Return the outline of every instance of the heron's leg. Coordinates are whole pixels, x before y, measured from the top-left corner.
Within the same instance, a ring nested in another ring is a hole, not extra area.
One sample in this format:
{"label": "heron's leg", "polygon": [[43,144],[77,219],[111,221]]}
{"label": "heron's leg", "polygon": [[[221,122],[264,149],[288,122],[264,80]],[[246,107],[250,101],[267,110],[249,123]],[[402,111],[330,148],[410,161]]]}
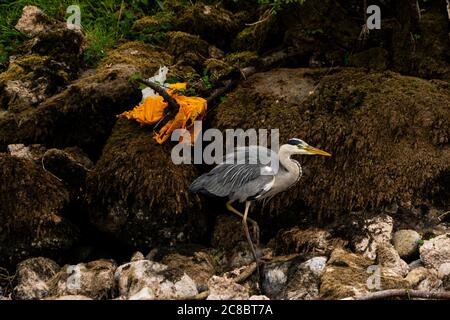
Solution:
{"label": "heron's leg", "polygon": [[256,251],[249,233],[247,222],[247,217],[249,209],[251,203],[250,201],[246,201],[245,206],[245,211],[243,217],[243,225],[245,233],[255,261],[258,274],[258,277],[260,277],[259,264],[259,260],[256,254]]}
{"label": "heron's leg", "polygon": [[[257,246],[258,244],[259,246],[259,236],[260,232],[259,231],[259,227],[256,221],[250,218],[245,219],[250,222],[253,226],[253,235]],[[228,201],[226,204],[228,210],[238,215],[239,217],[244,218],[244,215],[237,210],[232,206],[232,201]]]}

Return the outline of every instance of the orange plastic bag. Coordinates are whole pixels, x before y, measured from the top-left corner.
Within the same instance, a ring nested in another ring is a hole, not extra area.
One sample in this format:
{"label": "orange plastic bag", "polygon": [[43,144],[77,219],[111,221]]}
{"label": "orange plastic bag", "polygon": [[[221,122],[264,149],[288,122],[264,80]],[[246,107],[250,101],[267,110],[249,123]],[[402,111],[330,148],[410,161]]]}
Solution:
{"label": "orange plastic bag", "polygon": [[[176,116],[165,124],[154,137],[155,141],[160,144],[164,143],[171,135],[174,130],[179,129],[186,129],[190,131],[192,144],[195,139],[193,129],[194,121],[201,120],[205,117],[207,108],[207,102],[205,99],[198,97],[179,96],[176,90],[184,90],[186,87],[186,83],[177,83],[175,84],[171,84],[168,93],[179,105],[180,109]],[[140,105],[136,106],[133,110],[124,112],[121,115],[137,121],[142,125],[151,125],[156,123],[164,117],[164,111],[168,105],[161,96],[148,96]]]}

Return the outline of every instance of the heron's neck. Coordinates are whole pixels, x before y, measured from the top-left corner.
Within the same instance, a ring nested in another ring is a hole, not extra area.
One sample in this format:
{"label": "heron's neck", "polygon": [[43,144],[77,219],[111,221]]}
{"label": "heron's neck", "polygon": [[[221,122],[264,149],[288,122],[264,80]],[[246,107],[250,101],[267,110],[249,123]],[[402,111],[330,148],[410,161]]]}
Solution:
{"label": "heron's neck", "polygon": [[289,176],[295,177],[295,181],[296,180],[302,175],[301,165],[297,161],[290,158],[291,157],[291,153],[283,148],[280,148],[279,153],[279,159],[282,169],[284,169],[291,175]]}

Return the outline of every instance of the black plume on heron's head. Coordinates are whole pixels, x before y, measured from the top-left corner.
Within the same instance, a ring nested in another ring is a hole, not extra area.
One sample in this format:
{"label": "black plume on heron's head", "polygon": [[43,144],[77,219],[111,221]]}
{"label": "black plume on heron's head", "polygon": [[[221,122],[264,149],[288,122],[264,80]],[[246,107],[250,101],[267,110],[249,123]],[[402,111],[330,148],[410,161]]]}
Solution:
{"label": "black plume on heron's head", "polygon": [[296,138],[292,138],[288,140],[287,144],[294,145],[294,146],[297,145],[303,145],[301,146],[309,145],[306,142],[300,139]]}

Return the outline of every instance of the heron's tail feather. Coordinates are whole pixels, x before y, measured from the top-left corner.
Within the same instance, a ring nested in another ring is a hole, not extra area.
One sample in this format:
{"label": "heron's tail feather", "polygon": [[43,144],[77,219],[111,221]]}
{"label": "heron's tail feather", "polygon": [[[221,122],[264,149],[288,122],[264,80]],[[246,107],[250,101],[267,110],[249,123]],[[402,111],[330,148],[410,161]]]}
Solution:
{"label": "heron's tail feather", "polygon": [[194,193],[201,193],[210,196],[216,196],[218,195],[212,192],[208,190],[211,189],[210,182],[211,184],[210,178],[208,173],[206,173],[197,178],[190,186],[188,190],[189,192]]}
{"label": "heron's tail feather", "polygon": [[201,193],[206,191],[205,188],[205,183],[207,182],[205,178],[205,175],[201,175],[201,176],[194,180],[192,184],[190,186],[188,190],[193,193]]}

